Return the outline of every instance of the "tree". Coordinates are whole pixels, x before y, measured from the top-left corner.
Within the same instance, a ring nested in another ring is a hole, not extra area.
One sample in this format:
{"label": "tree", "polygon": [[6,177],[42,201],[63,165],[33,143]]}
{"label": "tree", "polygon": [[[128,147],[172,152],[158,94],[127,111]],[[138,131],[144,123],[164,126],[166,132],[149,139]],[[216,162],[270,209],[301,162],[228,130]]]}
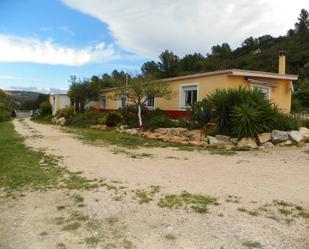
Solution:
{"label": "tree", "polygon": [[68,95],[73,101],[74,103],[74,111],[82,111],[83,113],[85,105],[91,101],[96,100],[99,98],[101,87],[96,83],[98,82],[92,82],[87,79],[83,79],[83,80],[79,79],[78,80],[76,76],[71,76],[70,81],[71,84],[69,88]]}
{"label": "tree", "polygon": [[142,74],[145,77],[151,77],[158,78],[160,74],[160,71],[159,66],[156,62],[152,60],[152,61],[147,62],[143,64],[141,68]]}
{"label": "tree", "polygon": [[298,21],[295,25],[295,29],[297,34],[303,35],[309,32],[309,12],[307,10],[303,9],[302,8],[300,15],[298,19]]}
{"label": "tree", "polygon": [[139,76],[132,78],[127,86],[122,84],[117,86],[116,95],[113,97],[119,100],[119,96],[126,96],[127,102],[136,106],[137,113],[140,127],[143,127],[142,114],[141,115],[142,106],[151,98],[157,98],[161,97],[167,99],[171,96],[172,93],[168,86],[165,82],[159,81],[153,81],[152,78],[146,77]]}
{"label": "tree", "polygon": [[158,57],[160,58],[160,62],[158,63],[161,74],[161,78],[162,76],[163,78],[177,76],[179,73],[179,66],[180,64],[179,57],[172,52],[166,50]]}

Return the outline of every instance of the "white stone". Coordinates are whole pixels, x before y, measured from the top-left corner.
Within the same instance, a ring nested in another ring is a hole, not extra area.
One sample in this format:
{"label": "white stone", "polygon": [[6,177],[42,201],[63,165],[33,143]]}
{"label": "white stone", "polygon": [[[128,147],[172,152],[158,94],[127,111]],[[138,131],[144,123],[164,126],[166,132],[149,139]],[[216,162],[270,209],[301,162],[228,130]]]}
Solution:
{"label": "white stone", "polygon": [[272,137],[271,133],[262,133],[258,135],[258,140],[260,144],[263,144],[270,141]]}
{"label": "white stone", "polygon": [[290,131],[289,134],[290,138],[295,142],[297,143],[301,143],[304,139],[304,138],[303,134],[299,131]]}
{"label": "white stone", "polygon": [[261,145],[263,146],[261,147],[266,148],[273,148],[274,146],[271,142],[267,142]]}

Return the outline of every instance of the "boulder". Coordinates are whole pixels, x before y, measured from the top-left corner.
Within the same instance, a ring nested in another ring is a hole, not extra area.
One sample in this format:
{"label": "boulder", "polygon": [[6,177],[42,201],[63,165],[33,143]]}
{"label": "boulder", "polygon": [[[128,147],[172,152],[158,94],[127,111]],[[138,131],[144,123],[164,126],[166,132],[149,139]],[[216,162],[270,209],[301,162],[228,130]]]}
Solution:
{"label": "boulder", "polygon": [[204,146],[205,142],[201,141],[189,141],[188,144],[195,146]]}
{"label": "boulder", "polygon": [[151,132],[143,134],[148,138],[151,139],[156,139],[159,135],[159,134]]}
{"label": "boulder", "polygon": [[230,148],[234,146],[234,144],[230,141],[225,141],[219,140],[215,137],[211,136],[207,136],[207,138],[209,145],[217,147],[221,147]]}
{"label": "boulder", "polygon": [[55,118],[54,116],[51,120],[52,124],[56,124],[57,120],[56,116]]}
{"label": "boulder", "polygon": [[200,130],[191,130],[190,132],[189,130],[186,134],[186,135],[189,139],[191,141],[200,141],[201,139],[201,134]]}
{"label": "boulder", "polygon": [[289,138],[288,133],[284,131],[274,130],[273,130],[271,134],[272,138],[272,143],[280,143],[288,140]]}
{"label": "boulder", "polygon": [[129,129],[125,130],[125,134],[126,133],[130,135],[137,135],[138,134],[138,130],[133,128],[134,129]]}
{"label": "boulder", "polygon": [[181,143],[179,142],[183,141],[183,137],[179,136],[170,136],[167,138],[168,140],[169,141],[177,143]]}
{"label": "boulder", "polygon": [[229,142],[231,138],[231,137],[223,135],[215,135],[215,138],[220,141],[222,141]]}
{"label": "boulder", "polygon": [[253,140],[255,139],[249,138],[242,138],[239,142],[238,140],[237,146],[239,147],[243,147],[254,148],[252,149],[257,148],[257,145],[255,141]]}
{"label": "boulder", "polygon": [[271,148],[272,148],[275,146],[270,142],[265,142],[267,143],[263,143],[262,146],[264,148],[268,148],[266,149]]}
{"label": "boulder", "polygon": [[289,146],[293,144],[292,141],[288,140],[287,140],[285,141],[284,141],[280,143],[276,144],[276,146]]}
{"label": "boulder", "polygon": [[270,133],[262,133],[258,135],[258,140],[259,144],[266,144],[264,143],[269,142],[272,138],[272,134]]}
{"label": "boulder", "polygon": [[237,145],[238,141],[238,138],[231,138],[230,141],[235,145]]}
{"label": "boulder", "polygon": [[56,120],[56,124],[61,125],[63,126],[65,122],[65,118],[63,117],[60,118]]}
{"label": "boulder", "polygon": [[302,133],[302,134],[304,138],[304,140],[309,140],[309,129],[305,127],[301,127],[300,129],[299,127],[299,132]]}
{"label": "boulder", "polygon": [[290,131],[289,134],[290,137],[292,141],[293,141],[298,144],[302,142],[303,142],[304,138],[303,134],[299,131]]}

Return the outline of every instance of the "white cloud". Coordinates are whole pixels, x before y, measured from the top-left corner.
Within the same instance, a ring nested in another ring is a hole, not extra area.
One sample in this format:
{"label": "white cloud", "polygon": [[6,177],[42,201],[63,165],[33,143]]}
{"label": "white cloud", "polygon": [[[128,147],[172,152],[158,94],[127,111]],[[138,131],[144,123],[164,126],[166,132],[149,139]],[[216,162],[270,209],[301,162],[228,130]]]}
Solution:
{"label": "white cloud", "polygon": [[10,75],[0,75],[0,79],[3,80],[20,80],[24,78]]}
{"label": "white cloud", "polygon": [[51,32],[53,29],[51,26],[47,26],[45,27],[41,27],[41,31],[47,33]]}
{"label": "white cloud", "polygon": [[78,0],[63,0],[68,6],[85,13],[92,15],[108,25],[108,27],[118,46],[128,51],[137,53],[138,55],[156,57],[161,52],[166,49],[171,50],[181,55],[194,52],[209,52],[212,45],[228,42],[234,47],[238,45],[246,38],[250,36],[257,36],[266,34],[270,34],[275,36],[285,34],[288,29],[292,28],[297,19],[301,8],[308,8],[308,0],[287,1],[279,0],[239,0],[235,1],[225,0],[168,0],[154,0],[150,1],[140,0],[119,0],[115,1],[105,0],[94,0],[90,1]]}
{"label": "white cloud", "polygon": [[0,35],[0,62],[28,62],[48,64],[58,64],[63,65],[78,66],[90,63],[99,62],[117,58],[117,55],[112,45],[107,45],[103,43],[99,43],[79,49],[67,47],[55,43],[52,39],[42,40],[35,38],[25,38],[16,36]]}
{"label": "white cloud", "polygon": [[69,34],[71,36],[75,36],[75,32],[74,32],[67,26],[61,26],[59,29],[65,33]]}

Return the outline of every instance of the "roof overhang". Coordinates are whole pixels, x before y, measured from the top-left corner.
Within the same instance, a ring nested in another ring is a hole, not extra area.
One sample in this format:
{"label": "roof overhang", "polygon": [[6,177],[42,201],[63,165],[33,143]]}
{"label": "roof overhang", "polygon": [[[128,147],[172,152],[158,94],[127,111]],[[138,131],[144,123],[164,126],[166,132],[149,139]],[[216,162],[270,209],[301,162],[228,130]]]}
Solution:
{"label": "roof overhang", "polygon": [[250,78],[245,79],[250,83],[255,85],[268,86],[266,87],[276,88],[280,86],[278,83],[271,82],[263,80],[259,80]]}

